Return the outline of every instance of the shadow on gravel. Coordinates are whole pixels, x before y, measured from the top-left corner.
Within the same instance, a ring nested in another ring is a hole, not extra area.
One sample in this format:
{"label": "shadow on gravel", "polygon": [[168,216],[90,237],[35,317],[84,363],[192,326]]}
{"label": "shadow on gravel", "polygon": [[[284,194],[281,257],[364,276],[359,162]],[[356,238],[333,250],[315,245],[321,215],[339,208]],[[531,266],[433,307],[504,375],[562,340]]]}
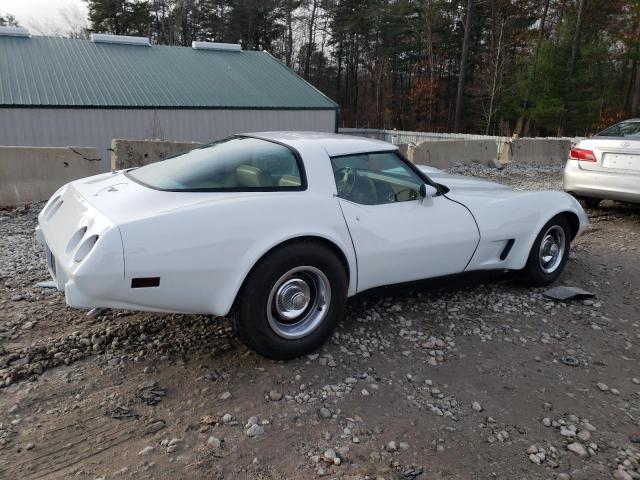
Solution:
{"label": "shadow on gravel", "polygon": [[499,270],[497,271],[488,271],[470,272],[429,279],[393,285],[374,288],[358,294],[350,299],[351,302],[366,301],[370,301],[387,297],[393,297],[397,299],[412,297],[417,294],[430,295],[435,295],[449,293],[457,293],[457,291],[476,287],[482,284],[495,284],[503,282],[507,282],[511,287],[520,288],[517,283],[514,283],[515,273]]}

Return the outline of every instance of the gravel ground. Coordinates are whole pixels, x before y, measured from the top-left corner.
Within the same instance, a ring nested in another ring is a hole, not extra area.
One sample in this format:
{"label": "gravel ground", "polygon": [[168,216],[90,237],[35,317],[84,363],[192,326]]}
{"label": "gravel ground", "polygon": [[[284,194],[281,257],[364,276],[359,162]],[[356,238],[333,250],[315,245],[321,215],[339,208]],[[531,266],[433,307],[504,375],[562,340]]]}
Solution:
{"label": "gravel ground", "polygon": [[[65,306],[62,294],[35,286],[48,275],[33,233],[40,204],[0,212],[0,478],[154,478],[212,478],[303,479],[320,477],[350,479],[640,479],[640,256],[640,208],[607,202],[598,210],[588,212],[592,222],[586,234],[578,240],[559,284],[582,287],[597,294],[594,299],[564,303],[543,298],[543,289],[520,288],[509,276],[493,274],[376,290],[351,300],[347,317],[321,351],[291,362],[273,362],[257,356],[233,338],[228,320],[209,317],[109,311],[95,319]],[[560,189],[561,170],[509,167],[501,171],[475,166],[455,170],[526,189]]]}

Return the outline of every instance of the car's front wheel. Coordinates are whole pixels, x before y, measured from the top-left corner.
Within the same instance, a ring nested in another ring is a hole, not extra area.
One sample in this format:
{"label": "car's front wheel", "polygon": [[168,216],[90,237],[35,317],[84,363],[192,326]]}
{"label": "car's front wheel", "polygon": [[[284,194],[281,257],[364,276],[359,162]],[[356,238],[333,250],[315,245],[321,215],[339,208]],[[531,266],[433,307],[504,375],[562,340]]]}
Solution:
{"label": "car's front wheel", "polygon": [[314,351],[330,336],[343,314],[347,296],[348,281],[344,265],[331,248],[321,243],[312,241],[302,241],[284,246],[267,255],[252,271],[244,284],[234,312],[234,323],[237,334],[246,344],[260,354],[273,359],[288,359],[297,357]]}
{"label": "car's front wheel", "polygon": [[534,286],[543,286],[551,284],[560,276],[567,262],[570,250],[571,230],[567,218],[563,215],[558,215],[545,224],[539,233],[534,242],[525,267],[521,272],[520,278],[523,283]]}

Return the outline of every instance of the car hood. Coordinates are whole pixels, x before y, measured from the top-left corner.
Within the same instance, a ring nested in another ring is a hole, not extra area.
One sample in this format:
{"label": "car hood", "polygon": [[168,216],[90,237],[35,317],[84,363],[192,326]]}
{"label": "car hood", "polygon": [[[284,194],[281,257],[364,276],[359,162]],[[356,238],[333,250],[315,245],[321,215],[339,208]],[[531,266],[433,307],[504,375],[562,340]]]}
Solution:
{"label": "car hood", "polygon": [[449,194],[453,195],[465,193],[485,194],[494,196],[496,193],[503,194],[510,192],[516,193],[511,187],[499,183],[467,176],[452,174],[447,173],[441,170],[432,167],[420,166],[418,168],[429,176],[436,183],[446,186],[449,190]]}

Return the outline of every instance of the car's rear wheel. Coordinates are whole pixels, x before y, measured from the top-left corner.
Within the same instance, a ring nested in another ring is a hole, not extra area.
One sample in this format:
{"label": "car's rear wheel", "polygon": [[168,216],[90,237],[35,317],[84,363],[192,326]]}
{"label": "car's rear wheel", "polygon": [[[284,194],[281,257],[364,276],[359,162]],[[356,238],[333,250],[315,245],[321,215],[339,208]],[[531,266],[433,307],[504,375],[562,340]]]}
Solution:
{"label": "car's rear wheel", "polygon": [[271,253],[254,268],[244,284],[234,312],[234,323],[237,334],[249,347],[264,356],[275,359],[290,359],[309,353],[317,349],[331,334],[343,315],[347,296],[348,281],[344,265],[330,247],[318,242],[306,241],[286,245]]}
{"label": "car's rear wheel", "polygon": [[570,250],[571,229],[567,218],[563,215],[558,215],[545,224],[539,233],[534,242],[525,267],[521,272],[520,278],[523,283],[534,286],[543,286],[551,284],[560,276],[567,262]]}

